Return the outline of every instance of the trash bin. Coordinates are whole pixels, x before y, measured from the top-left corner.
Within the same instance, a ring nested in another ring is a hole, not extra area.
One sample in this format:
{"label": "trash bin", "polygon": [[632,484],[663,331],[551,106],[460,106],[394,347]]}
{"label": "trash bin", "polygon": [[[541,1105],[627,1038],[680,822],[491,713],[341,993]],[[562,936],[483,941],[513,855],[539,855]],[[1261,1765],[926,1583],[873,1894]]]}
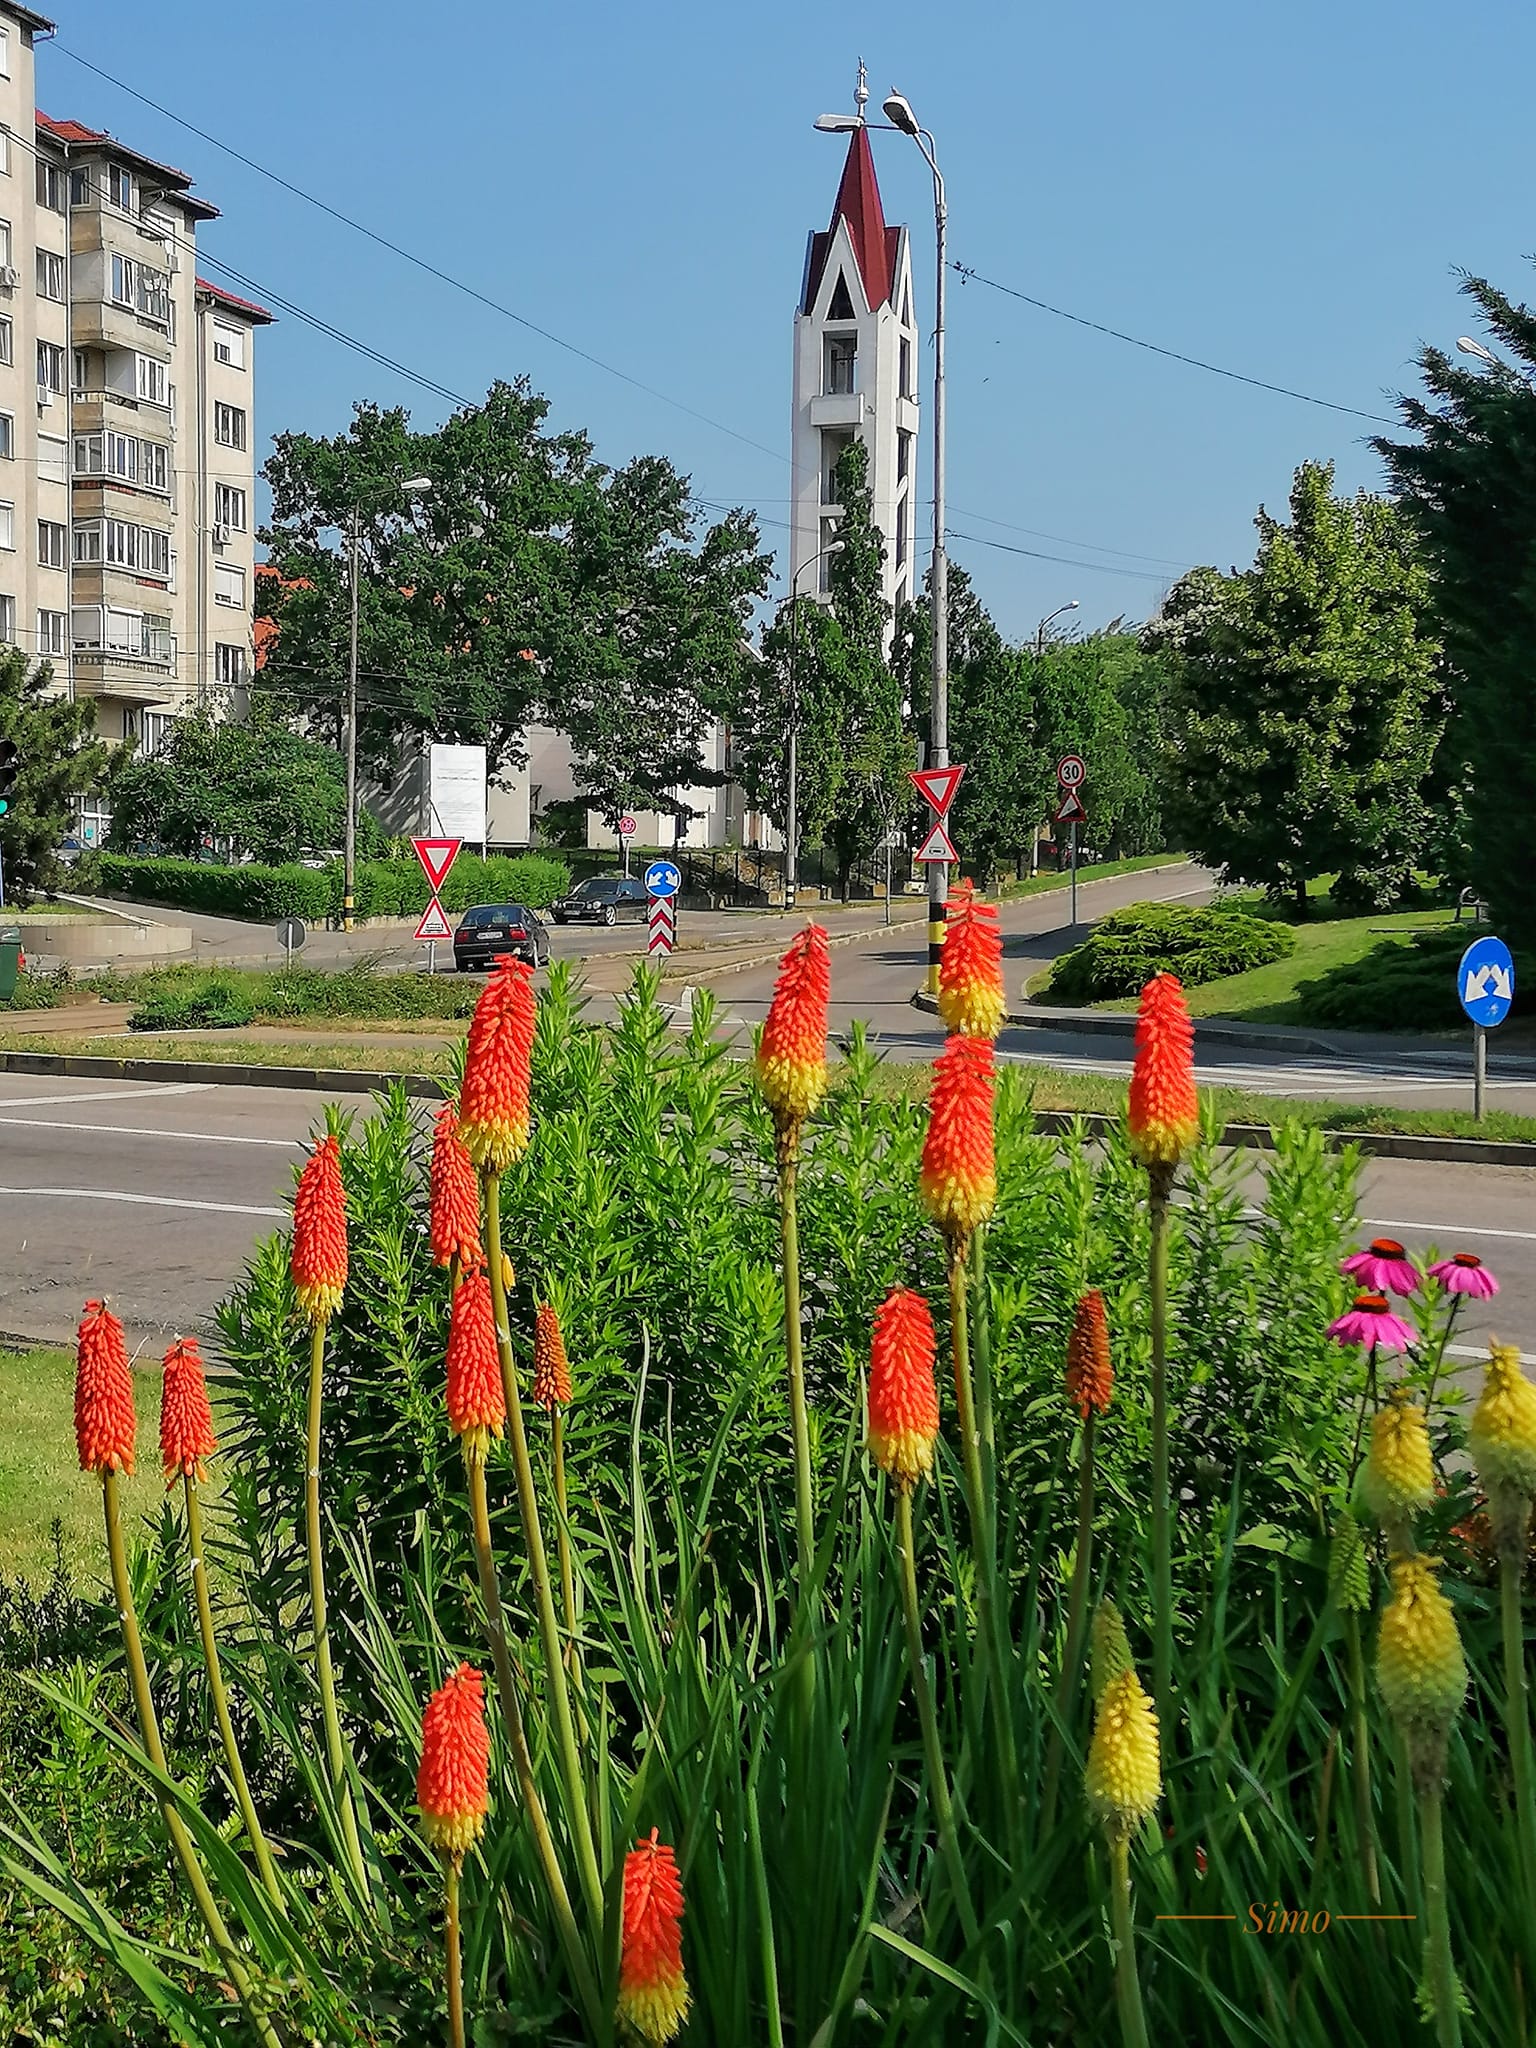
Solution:
{"label": "trash bin", "polygon": [[0,1000],[8,1000],[14,995],[22,946],[22,936],[19,928],[12,926],[0,927]]}

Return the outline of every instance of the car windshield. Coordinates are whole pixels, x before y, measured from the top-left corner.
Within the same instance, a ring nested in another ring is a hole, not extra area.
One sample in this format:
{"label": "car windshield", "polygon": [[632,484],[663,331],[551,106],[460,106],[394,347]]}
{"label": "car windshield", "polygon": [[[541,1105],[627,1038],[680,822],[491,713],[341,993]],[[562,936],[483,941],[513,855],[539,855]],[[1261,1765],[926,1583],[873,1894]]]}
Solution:
{"label": "car windshield", "polygon": [[573,894],[576,899],[590,901],[613,901],[622,893],[624,886],[621,881],[609,879],[589,879],[578,886]]}
{"label": "car windshield", "polygon": [[472,927],[485,925],[518,923],[523,921],[524,914],[519,906],[505,905],[479,905],[466,910],[461,916],[461,924]]}

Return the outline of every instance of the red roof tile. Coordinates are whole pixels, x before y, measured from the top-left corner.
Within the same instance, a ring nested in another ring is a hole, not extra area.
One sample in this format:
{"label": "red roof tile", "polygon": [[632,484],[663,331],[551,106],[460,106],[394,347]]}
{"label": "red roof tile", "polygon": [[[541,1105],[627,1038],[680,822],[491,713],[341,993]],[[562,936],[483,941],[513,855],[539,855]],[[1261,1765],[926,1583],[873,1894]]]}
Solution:
{"label": "red roof tile", "polygon": [[221,304],[257,322],[264,324],[273,324],[276,317],[257,303],[240,297],[208,279],[197,277],[196,289]]}
{"label": "red roof tile", "polygon": [[812,236],[802,311],[810,312],[819,289],[828,251],[839,220],[846,222],[868,301],[872,308],[890,299],[895,283],[895,266],[900,230],[886,227],[867,128],[854,129],[828,231]]}

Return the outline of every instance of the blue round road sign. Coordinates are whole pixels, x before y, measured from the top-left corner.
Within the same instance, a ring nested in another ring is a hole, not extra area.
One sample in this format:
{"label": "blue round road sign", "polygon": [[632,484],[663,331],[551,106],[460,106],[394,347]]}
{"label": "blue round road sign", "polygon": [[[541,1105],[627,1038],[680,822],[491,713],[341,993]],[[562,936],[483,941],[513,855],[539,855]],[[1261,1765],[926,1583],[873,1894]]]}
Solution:
{"label": "blue round road sign", "polygon": [[1507,1017],[1514,998],[1514,966],[1510,950],[1502,940],[1490,936],[1474,941],[1462,955],[1457,971],[1457,992],[1462,1008],[1474,1024],[1487,1028],[1497,1027]]}
{"label": "blue round road sign", "polygon": [[644,880],[648,893],[654,897],[670,897],[680,890],[682,878],[680,870],[673,862],[663,860],[651,863],[645,871]]}

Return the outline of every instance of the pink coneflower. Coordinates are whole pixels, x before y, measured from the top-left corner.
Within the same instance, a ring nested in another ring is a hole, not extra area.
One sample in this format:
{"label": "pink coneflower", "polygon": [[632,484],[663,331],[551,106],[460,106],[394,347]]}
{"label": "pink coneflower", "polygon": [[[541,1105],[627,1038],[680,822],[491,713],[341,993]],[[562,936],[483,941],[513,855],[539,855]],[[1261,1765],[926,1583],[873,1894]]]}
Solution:
{"label": "pink coneflower", "polygon": [[1419,1273],[1402,1244],[1394,1239],[1382,1237],[1373,1240],[1365,1250],[1353,1254],[1341,1261],[1341,1271],[1355,1277],[1361,1287],[1380,1292],[1389,1290],[1404,1296],[1413,1294],[1420,1285]]}
{"label": "pink coneflower", "polygon": [[1447,1292],[1479,1298],[1489,1298],[1499,1292],[1499,1281],[1475,1254],[1460,1252],[1429,1266],[1429,1275],[1443,1286]]}
{"label": "pink coneflower", "polygon": [[1328,1334],[1342,1344],[1407,1352],[1417,1343],[1417,1332],[1389,1308],[1385,1295],[1379,1292],[1370,1291],[1358,1293],[1350,1310],[1328,1326]]}

